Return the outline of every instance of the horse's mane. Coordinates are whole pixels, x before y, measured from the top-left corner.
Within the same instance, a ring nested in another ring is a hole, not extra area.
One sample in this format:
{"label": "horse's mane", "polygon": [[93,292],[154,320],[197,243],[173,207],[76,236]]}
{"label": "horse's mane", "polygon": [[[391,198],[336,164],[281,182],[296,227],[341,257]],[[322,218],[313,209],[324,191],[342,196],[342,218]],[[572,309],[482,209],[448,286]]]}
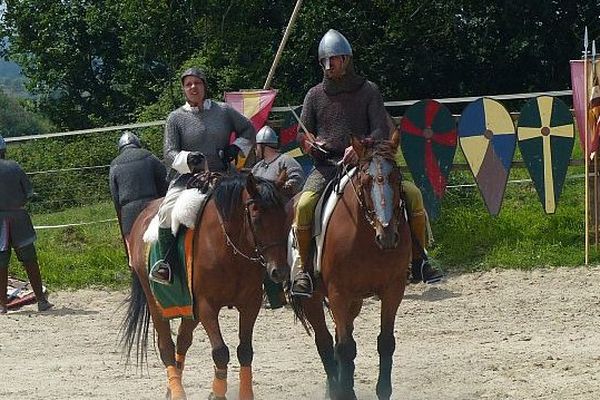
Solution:
{"label": "horse's mane", "polygon": [[[247,174],[238,174],[236,175],[223,177],[218,180],[214,189],[213,196],[218,212],[225,221],[229,220],[230,218],[238,208],[241,200],[241,196],[246,184]],[[268,208],[275,207],[283,207],[284,203],[282,198],[274,184],[267,180],[258,177],[254,177],[256,183],[260,198],[255,200],[260,202],[263,206]]]}
{"label": "horse's mane", "polygon": [[395,157],[396,149],[392,146],[390,142],[385,140],[380,140],[376,141],[366,141],[362,143],[367,147],[370,156],[367,158],[372,158],[377,155],[383,157],[383,158],[391,161],[395,161]]}

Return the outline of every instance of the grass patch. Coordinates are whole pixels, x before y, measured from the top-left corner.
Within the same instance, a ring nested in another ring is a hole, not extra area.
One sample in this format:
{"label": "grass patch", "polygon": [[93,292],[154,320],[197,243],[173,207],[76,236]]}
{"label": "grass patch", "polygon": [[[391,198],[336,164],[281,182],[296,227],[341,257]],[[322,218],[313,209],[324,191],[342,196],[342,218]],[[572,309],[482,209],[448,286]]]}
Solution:
{"label": "grass patch", "polygon": [[[549,215],[545,213],[532,183],[514,183],[507,186],[501,211],[497,218],[489,215],[477,188],[459,189],[450,189],[444,200],[440,217],[432,226],[436,243],[431,255],[446,269],[487,270],[493,268],[508,268],[529,269],[539,267],[575,266],[584,264],[584,235],[583,178],[566,180],[555,214]],[[590,263],[596,263],[600,260],[596,251],[590,251]],[[523,179],[518,177],[511,175],[511,179]],[[520,170],[519,175],[526,171]],[[578,171],[572,171],[571,176]]]}
{"label": "grass patch", "polygon": [[[449,189],[443,202],[440,217],[432,226],[436,242],[431,252],[435,262],[446,270],[465,271],[486,270],[498,268],[531,269],[541,267],[576,266],[584,264],[584,237],[583,178],[567,178],[555,215],[545,215],[532,183],[514,183],[507,186],[500,216],[494,217],[490,216],[476,187],[469,188]],[[117,221],[90,225],[39,230],[37,247],[44,283],[53,289],[92,287],[122,288],[129,284],[130,275]],[[55,213],[33,214],[35,226],[97,221],[116,217],[111,201],[106,201],[95,205],[78,207]],[[473,183],[473,177],[469,171],[456,171],[451,174],[450,185]],[[13,255],[11,262],[11,274],[25,278],[24,272]],[[525,169],[514,169],[511,173],[510,180],[529,178]],[[591,246],[590,263],[596,264],[600,263],[600,255]],[[570,167],[569,176],[583,173],[583,167]]]}
{"label": "grass patch", "polygon": [[[42,229],[37,231],[38,238],[36,245],[42,277],[45,285],[53,289],[73,289],[87,287],[103,287],[120,288],[129,284],[130,274],[125,255],[124,246],[121,239],[118,225],[115,221],[103,223],[52,229]],[[115,218],[115,212],[111,202],[105,202],[90,206],[78,207],[50,214],[37,214],[31,215],[35,226],[52,225],[96,221]],[[25,279],[25,273],[13,254],[10,265],[10,274]]]}

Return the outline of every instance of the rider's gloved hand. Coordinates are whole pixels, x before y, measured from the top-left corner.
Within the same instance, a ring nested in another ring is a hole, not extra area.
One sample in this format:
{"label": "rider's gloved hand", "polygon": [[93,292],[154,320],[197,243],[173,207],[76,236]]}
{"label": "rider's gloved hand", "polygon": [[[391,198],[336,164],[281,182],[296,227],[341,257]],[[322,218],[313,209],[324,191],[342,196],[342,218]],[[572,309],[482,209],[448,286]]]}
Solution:
{"label": "rider's gloved hand", "polygon": [[353,165],[357,164],[358,160],[358,156],[353,146],[349,146],[345,149],[342,161],[342,162],[347,165]]}
{"label": "rider's gloved hand", "polygon": [[188,167],[192,173],[200,172],[203,168],[203,164],[205,159],[205,157],[201,152],[193,151],[194,152],[190,152],[187,156],[187,161]]}
{"label": "rider's gloved hand", "polygon": [[239,147],[233,144],[230,144],[224,148],[224,161],[228,163],[236,159],[240,151]]}

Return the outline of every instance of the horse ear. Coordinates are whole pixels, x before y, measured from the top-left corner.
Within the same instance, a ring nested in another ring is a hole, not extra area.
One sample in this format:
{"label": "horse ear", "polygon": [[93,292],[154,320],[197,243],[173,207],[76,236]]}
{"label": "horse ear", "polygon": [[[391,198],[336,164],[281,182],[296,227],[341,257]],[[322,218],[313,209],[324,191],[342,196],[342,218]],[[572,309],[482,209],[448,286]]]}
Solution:
{"label": "horse ear", "polygon": [[351,144],[353,148],[359,159],[360,159],[364,158],[365,148],[361,141],[354,136],[351,136]]}
{"label": "horse ear", "polygon": [[390,141],[390,142],[394,149],[397,149],[399,144],[400,138],[400,134],[398,129],[397,127],[393,129],[392,135]]}
{"label": "horse ear", "polygon": [[257,183],[256,179],[252,173],[247,174],[246,183],[246,189],[251,198],[255,198],[260,196],[257,195],[259,195],[257,187]]}

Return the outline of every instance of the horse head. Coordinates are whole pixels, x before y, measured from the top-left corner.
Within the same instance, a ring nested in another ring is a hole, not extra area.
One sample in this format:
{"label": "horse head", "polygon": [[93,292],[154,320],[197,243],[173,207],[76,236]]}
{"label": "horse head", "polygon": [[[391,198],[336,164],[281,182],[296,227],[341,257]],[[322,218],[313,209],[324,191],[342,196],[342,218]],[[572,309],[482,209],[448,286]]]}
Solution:
{"label": "horse head", "polygon": [[356,191],[359,203],[365,214],[366,219],[375,231],[375,241],[380,249],[393,249],[397,247],[399,239],[399,224],[401,220],[401,174],[394,159],[399,142],[398,130],[394,130],[391,140],[375,141],[370,139],[360,140],[352,137],[352,145],[359,159],[358,166],[357,180],[358,186]]}
{"label": "horse head", "polygon": [[262,264],[266,267],[270,279],[277,283],[282,282],[289,276],[290,268],[287,262],[287,237],[285,205],[282,198],[275,185],[270,182],[255,177],[250,173],[246,178],[244,199],[246,219],[254,246]]}

